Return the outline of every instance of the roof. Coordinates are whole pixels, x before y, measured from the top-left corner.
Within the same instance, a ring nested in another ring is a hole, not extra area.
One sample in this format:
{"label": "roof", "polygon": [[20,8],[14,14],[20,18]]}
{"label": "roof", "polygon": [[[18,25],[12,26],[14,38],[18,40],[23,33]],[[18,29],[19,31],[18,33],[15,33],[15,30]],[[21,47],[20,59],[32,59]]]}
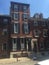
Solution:
{"label": "roof", "polygon": [[10,17],[12,16],[8,15],[0,14],[0,17]]}
{"label": "roof", "polygon": [[29,6],[30,4],[23,3],[17,2],[15,2],[11,1],[11,4],[16,4],[27,5]]}

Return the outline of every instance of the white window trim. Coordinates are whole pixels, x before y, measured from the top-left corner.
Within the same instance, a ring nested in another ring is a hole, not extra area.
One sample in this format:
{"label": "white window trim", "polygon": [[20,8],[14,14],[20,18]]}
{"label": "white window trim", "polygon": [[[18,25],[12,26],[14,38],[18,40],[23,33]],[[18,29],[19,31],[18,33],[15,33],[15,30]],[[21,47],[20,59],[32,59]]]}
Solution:
{"label": "white window trim", "polygon": [[14,9],[18,9],[18,5],[16,3],[14,6]]}
{"label": "white window trim", "polygon": [[35,26],[38,26],[38,22],[36,21],[35,20],[33,25]]}
{"label": "white window trim", "polygon": [[[17,20],[18,20],[19,17],[18,14],[19,16],[18,12],[13,14],[14,15],[14,19]],[[15,15],[16,13],[18,17],[16,18],[15,19]]]}
{"label": "white window trim", "polygon": [[44,31],[48,29],[43,29],[43,37],[49,37],[47,36],[44,35]]}
{"label": "white window trim", "polygon": [[15,44],[14,41],[14,37],[12,40],[12,51],[16,51],[17,49],[17,40]]}
{"label": "white window trim", "polygon": [[42,23],[42,26],[46,26],[46,24],[44,20]]}
{"label": "white window trim", "polygon": [[18,33],[18,25],[17,26],[17,31],[15,30],[16,28],[15,29],[15,24],[17,24],[19,23],[14,23],[14,33]]}
{"label": "white window trim", "polygon": [[[39,37],[39,35],[37,35],[36,34],[36,28],[34,31],[34,35],[35,37]],[[40,35],[40,30],[38,30],[38,32]]]}
{"label": "white window trim", "polygon": [[[2,46],[2,51],[5,50],[6,52],[7,48],[7,43],[3,43]],[[3,47],[3,44],[6,44],[6,51]]]}
{"label": "white window trim", "polygon": [[8,30],[7,29],[3,29],[2,34],[3,36],[4,34],[5,30],[8,34]]}
{"label": "white window trim", "polygon": [[[27,18],[27,20],[29,15],[26,13],[23,14],[23,15],[24,20],[26,20],[26,18]],[[26,16],[28,17],[24,17],[24,15],[28,15]]]}
{"label": "white window trim", "polygon": [[25,41],[24,37],[23,40],[23,44],[22,41],[20,41],[21,45],[21,50],[25,49],[24,45]]}
{"label": "white window trim", "polygon": [[[26,23],[27,27],[24,26],[24,30],[25,34],[28,34],[28,29],[29,31],[28,24],[26,21],[24,24],[25,25]],[[27,28],[27,33],[26,31]]]}

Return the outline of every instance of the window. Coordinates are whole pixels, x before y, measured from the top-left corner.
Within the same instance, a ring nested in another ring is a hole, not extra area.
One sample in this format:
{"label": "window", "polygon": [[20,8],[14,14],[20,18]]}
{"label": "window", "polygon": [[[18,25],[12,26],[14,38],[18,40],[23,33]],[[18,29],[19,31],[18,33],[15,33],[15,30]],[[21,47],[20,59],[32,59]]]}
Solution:
{"label": "window", "polygon": [[49,21],[46,22],[48,29],[49,27]]}
{"label": "window", "polygon": [[46,48],[49,49],[49,41],[46,41]]}
{"label": "window", "polygon": [[33,25],[35,26],[38,26],[38,22],[36,21],[35,20]]}
{"label": "window", "polygon": [[34,30],[34,35],[35,37],[39,37],[40,33],[40,30]]}
{"label": "window", "polygon": [[8,33],[7,29],[3,29],[2,34],[3,35],[7,35]]}
{"label": "window", "polygon": [[27,6],[23,6],[23,12],[27,12],[28,8]]}
{"label": "window", "polygon": [[8,22],[8,19],[4,19],[4,22]]}
{"label": "window", "polygon": [[37,41],[33,41],[34,46],[33,49],[35,51],[37,51],[37,45],[38,45]]}
{"label": "window", "polygon": [[5,43],[3,44],[2,45],[2,50],[5,50],[6,52],[7,48],[7,44]]}
{"label": "window", "polygon": [[17,20],[18,20],[19,16],[18,17],[18,12],[17,15],[15,12],[14,15],[14,19]]}
{"label": "window", "polygon": [[14,6],[14,11],[18,11],[18,5],[16,3]]}
{"label": "window", "polygon": [[28,25],[29,27],[28,23],[24,23],[24,33],[27,34],[29,33],[29,28]]}
{"label": "window", "polygon": [[21,38],[21,50],[24,50],[24,46],[25,40],[24,38]]}
{"label": "window", "polygon": [[43,37],[47,37],[48,35],[48,30],[47,29],[43,29]]}
{"label": "window", "polygon": [[19,23],[14,23],[14,33],[18,33],[19,31]]}
{"label": "window", "polygon": [[12,50],[15,51],[17,50],[17,38],[13,38],[12,40],[12,44],[13,44]]}
{"label": "window", "polygon": [[22,19],[23,17],[23,20],[29,19],[28,18],[29,15],[28,14],[23,14]]}
{"label": "window", "polygon": [[42,21],[42,26],[46,26],[46,22],[44,21]]}
{"label": "window", "polygon": [[8,19],[4,18],[6,19],[3,19],[3,23],[6,24],[8,23]]}
{"label": "window", "polygon": [[37,12],[34,16],[34,18],[40,18],[38,13]]}
{"label": "window", "polygon": [[19,20],[19,14],[17,13],[13,13],[12,15],[12,19],[17,20]]}
{"label": "window", "polygon": [[43,50],[44,48],[44,42],[42,42],[44,41],[40,42],[40,50]]}

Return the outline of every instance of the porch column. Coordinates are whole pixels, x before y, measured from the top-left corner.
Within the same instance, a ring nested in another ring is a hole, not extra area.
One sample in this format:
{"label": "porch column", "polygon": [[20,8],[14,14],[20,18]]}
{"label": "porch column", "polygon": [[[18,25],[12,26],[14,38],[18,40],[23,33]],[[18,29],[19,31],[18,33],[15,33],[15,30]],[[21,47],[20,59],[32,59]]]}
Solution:
{"label": "porch column", "polygon": [[31,41],[31,49],[33,52],[34,43],[33,42],[33,38]]}
{"label": "porch column", "polygon": [[27,42],[27,52],[28,50],[28,40]]}

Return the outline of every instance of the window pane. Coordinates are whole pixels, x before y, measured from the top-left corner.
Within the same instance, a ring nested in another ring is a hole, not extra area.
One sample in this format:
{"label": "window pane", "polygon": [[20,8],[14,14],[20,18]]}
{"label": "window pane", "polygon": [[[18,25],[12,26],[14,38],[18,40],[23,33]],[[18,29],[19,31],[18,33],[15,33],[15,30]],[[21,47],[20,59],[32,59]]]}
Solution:
{"label": "window pane", "polygon": [[29,8],[28,6],[23,6],[23,12],[27,12]]}
{"label": "window pane", "polygon": [[36,21],[34,21],[34,26],[38,26],[38,22]]}
{"label": "window pane", "polygon": [[14,6],[14,11],[18,11],[18,5],[16,3]]}
{"label": "window pane", "polygon": [[23,38],[21,38],[20,42],[21,40],[21,50],[24,50],[25,46],[24,48],[25,39]]}
{"label": "window pane", "polygon": [[7,29],[3,29],[2,35],[7,35],[8,33]]}
{"label": "window pane", "polygon": [[42,26],[46,26],[46,22],[44,21],[42,21]]}
{"label": "window pane", "polygon": [[18,20],[18,14],[14,13],[14,19]]}
{"label": "window pane", "polygon": [[28,23],[24,23],[24,32],[25,34],[29,33]]}
{"label": "window pane", "polygon": [[39,37],[40,33],[40,30],[34,30],[34,35],[35,37]]}
{"label": "window pane", "polygon": [[18,33],[19,29],[18,31],[19,27],[18,29],[18,23],[15,23],[14,26],[14,33]]}
{"label": "window pane", "polygon": [[19,20],[19,14],[17,13],[12,13],[12,19],[17,20]]}
{"label": "window pane", "polygon": [[7,50],[7,44],[5,43],[3,44],[2,45],[2,50]]}
{"label": "window pane", "polygon": [[12,44],[13,44],[12,50],[15,51],[17,50],[17,38],[13,38],[12,40]]}
{"label": "window pane", "polygon": [[27,14],[23,14],[22,19],[23,17],[23,21],[24,20],[28,19],[29,15]]}
{"label": "window pane", "polygon": [[8,22],[8,19],[5,19],[2,21],[7,22]]}
{"label": "window pane", "polygon": [[3,24],[6,25],[8,24],[8,19],[3,19]]}
{"label": "window pane", "polygon": [[43,31],[43,36],[46,37],[48,36],[48,31],[49,30],[45,29]]}

